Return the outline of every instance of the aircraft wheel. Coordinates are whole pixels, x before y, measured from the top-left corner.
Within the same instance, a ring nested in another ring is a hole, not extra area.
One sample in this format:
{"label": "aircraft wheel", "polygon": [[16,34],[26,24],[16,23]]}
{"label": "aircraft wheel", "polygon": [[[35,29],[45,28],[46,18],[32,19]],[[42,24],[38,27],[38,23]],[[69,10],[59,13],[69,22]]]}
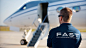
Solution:
{"label": "aircraft wheel", "polygon": [[26,45],[27,43],[28,42],[24,39],[23,38],[20,42],[21,45]]}

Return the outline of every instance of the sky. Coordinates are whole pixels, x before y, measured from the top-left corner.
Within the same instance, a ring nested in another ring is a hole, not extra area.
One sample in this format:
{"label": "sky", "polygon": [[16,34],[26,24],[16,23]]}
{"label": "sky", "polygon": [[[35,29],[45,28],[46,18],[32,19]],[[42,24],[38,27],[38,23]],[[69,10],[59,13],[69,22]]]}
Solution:
{"label": "sky", "polygon": [[5,24],[3,22],[6,18],[16,11],[17,11],[19,7],[23,5],[25,3],[29,1],[30,0],[0,0],[0,26],[4,26]]}
{"label": "sky", "polygon": [[[0,0],[0,26],[3,26],[7,25],[2,22],[5,20],[5,19],[16,11],[19,9],[17,8],[19,8],[24,4],[27,2],[31,1],[33,0]],[[81,12],[79,12],[83,14],[79,14],[80,16],[80,17],[76,19],[77,18],[73,18],[74,20],[72,21],[79,21],[74,23],[77,24],[78,22],[84,24],[86,27],[86,21],[85,23],[86,19],[85,20],[86,16],[81,17],[83,16],[81,15],[86,15],[85,13]],[[84,12],[86,12],[85,10]],[[76,15],[76,17],[77,17],[77,16]],[[81,20],[81,18],[82,18],[82,19]]]}

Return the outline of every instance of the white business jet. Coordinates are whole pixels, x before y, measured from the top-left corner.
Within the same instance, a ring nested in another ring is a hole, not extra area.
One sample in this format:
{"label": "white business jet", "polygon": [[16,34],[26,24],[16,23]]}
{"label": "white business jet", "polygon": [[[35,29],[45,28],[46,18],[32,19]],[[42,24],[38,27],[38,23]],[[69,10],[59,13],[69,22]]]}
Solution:
{"label": "white business jet", "polygon": [[[42,39],[48,35],[49,29],[59,26],[58,16],[61,9],[65,7],[68,7],[73,10],[73,16],[72,21],[71,21],[74,26],[86,26],[86,0],[39,0],[35,1],[30,1],[26,3],[14,13],[4,20],[4,23],[8,25],[9,27],[10,25],[10,30],[19,31],[20,28],[24,28],[26,30],[24,31],[25,33],[27,33],[27,34],[26,34],[25,39],[22,39],[21,41],[21,45],[27,44],[28,40],[29,39],[27,39],[30,34],[32,30],[32,29],[36,29],[36,30],[33,34],[33,36],[31,40],[28,44],[27,46],[29,47],[30,46],[35,46],[35,48],[36,48],[38,43],[40,39]],[[48,6],[47,12],[46,16],[42,15],[41,7],[42,8],[39,4],[43,3],[45,3],[43,2],[48,2],[49,3]],[[47,16],[48,20],[47,23],[42,22],[45,21]],[[29,32],[28,33],[27,32],[27,31],[29,28]],[[38,31],[38,34],[41,34],[39,35],[36,35]],[[37,38],[34,39],[34,37],[39,37],[36,39]],[[45,17],[42,17],[43,16]],[[34,44],[33,42],[34,41]]]}

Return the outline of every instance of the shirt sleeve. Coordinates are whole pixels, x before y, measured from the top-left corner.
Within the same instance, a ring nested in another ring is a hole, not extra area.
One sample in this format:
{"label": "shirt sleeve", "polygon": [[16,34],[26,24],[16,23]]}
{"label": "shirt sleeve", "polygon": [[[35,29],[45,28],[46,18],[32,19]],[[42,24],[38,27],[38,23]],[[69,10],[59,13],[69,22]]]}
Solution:
{"label": "shirt sleeve", "polygon": [[81,33],[80,33],[78,38],[80,39],[76,39],[76,48],[79,48],[80,42],[81,44],[82,36],[81,38]]}
{"label": "shirt sleeve", "polygon": [[49,33],[47,41],[47,45],[48,47],[52,47],[52,34],[51,36],[52,29]]}

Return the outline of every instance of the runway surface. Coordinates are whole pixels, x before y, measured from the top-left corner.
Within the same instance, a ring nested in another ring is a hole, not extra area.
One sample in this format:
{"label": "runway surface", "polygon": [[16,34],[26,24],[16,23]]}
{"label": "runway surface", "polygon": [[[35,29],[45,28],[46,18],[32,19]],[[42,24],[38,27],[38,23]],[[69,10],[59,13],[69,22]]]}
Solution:
{"label": "runway surface", "polygon": [[[21,37],[23,36],[23,32],[14,32],[4,31],[0,31],[0,48],[27,48],[27,45],[20,45],[20,40],[24,38]],[[79,48],[86,48],[86,33],[84,32],[80,33],[82,34],[82,40],[81,44]],[[41,40],[38,46],[38,48],[47,48],[46,44],[47,46],[47,39],[43,39],[45,40]],[[29,39],[29,41],[32,36],[32,32],[30,36],[28,39]]]}

